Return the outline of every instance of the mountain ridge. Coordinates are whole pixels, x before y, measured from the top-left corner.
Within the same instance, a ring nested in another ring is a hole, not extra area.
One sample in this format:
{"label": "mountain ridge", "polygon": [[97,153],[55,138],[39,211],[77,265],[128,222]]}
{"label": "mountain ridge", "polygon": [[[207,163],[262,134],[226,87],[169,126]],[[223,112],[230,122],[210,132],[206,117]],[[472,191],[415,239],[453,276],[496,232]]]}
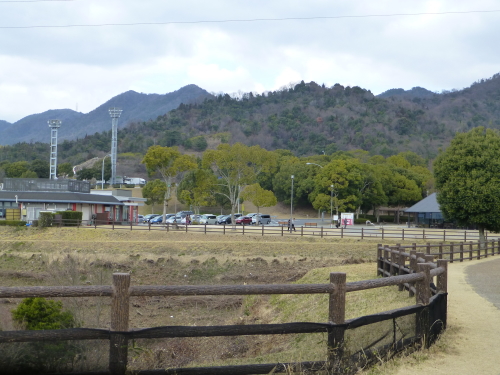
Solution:
{"label": "mountain ridge", "polygon": [[37,114],[27,116],[11,124],[5,121],[0,123],[0,144],[7,145],[23,142],[41,141],[46,143],[50,142],[50,131],[42,125],[51,119],[58,119],[62,121],[58,134],[59,140],[74,140],[98,132],[106,131],[111,129],[111,121],[108,111],[109,107],[121,107],[123,111],[118,122],[118,128],[123,128],[133,121],[146,121],[164,114],[177,107],[182,103],[188,104],[200,101],[212,96],[205,90],[193,84],[190,84],[170,93],[164,94],[148,94],[140,93],[130,90],[115,96],[86,114],[69,109],[53,109]]}

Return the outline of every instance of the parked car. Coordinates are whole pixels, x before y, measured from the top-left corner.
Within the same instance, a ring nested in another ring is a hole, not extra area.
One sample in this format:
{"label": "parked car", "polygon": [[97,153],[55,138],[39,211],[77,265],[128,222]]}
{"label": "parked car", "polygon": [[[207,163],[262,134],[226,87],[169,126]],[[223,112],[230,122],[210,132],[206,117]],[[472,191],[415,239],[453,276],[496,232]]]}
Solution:
{"label": "parked car", "polygon": [[[153,224],[159,224],[163,222],[163,215],[159,215],[150,220],[150,223]],[[171,217],[176,215],[174,214],[167,214],[165,215],[166,219],[166,222],[168,222],[167,220]]]}
{"label": "parked car", "polygon": [[252,224],[260,225],[265,224],[269,224],[271,221],[271,216],[266,214],[261,214],[257,215],[254,215],[252,218]]}
{"label": "parked car", "polygon": [[[226,215],[219,219],[218,224],[231,224],[231,215]],[[240,213],[235,213],[234,215],[235,219],[242,216],[242,214]]]}
{"label": "parked car", "polygon": [[180,223],[183,217],[179,215],[172,215],[172,216],[167,219],[166,218],[166,223],[171,224],[175,223],[173,222]]}
{"label": "parked car", "polygon": [[144,218],[144,222],[151,222],[149,221],[155,217],[160,216],[159,214],[158,214],[147,214],[149,215],[145,215]]}
{"label": "parked car", "polygon": [[144,216],[142,215],[138,215],[138,223],[140,223],[144,222]]}
{"label": "parked car", "polygon": [[236,219],[235,220],[236,224],[247,225],[253,224],[252,223],[252,218],[248,216],[242,216]]}
{"label": "parked car", "polygon": [[[202,215],[190,215],[191,223],[192,224],[200,224],[201,216]],[[180,223],[182,224],[186,224],[186,221],[187,215],[183,217],[182,216]]]}
{"label": "parked car", "polygon": [[217,218],[215,215],[209,214],[205,214],[200,216],[200,224],[216,224]]}

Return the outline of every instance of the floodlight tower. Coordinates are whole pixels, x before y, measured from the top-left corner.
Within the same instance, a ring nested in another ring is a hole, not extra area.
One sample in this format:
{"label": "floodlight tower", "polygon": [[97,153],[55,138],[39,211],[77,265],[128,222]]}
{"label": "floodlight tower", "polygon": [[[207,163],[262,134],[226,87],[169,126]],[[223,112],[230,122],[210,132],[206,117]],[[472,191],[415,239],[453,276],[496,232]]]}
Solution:
{"label": "floodlight tower", "polygon": [[48,124],[51,129],[51,142],[50,151],[51,149],[50,156],[50,179],[53,180],[57,179],[57,139],[58,129],[60,128],[62,121],[55,119],[50,121],[49,119]]}
{"label": "floodlight tower", "polygon": [[114,185],[116,180],[116,171],[117,149],[117,127],[118,119],[121,115],[122,109],[114,107],[109,109],[109,113],[112,119],[112,132],[111,157],[111,185]]}

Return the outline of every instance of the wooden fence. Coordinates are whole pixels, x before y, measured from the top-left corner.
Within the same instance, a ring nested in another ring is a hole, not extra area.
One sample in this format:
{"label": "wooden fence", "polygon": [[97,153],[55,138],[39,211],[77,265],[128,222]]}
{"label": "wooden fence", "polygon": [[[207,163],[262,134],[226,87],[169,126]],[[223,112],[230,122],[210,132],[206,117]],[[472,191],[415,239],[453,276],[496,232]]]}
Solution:
{"label": "wooden fence", "polygon": [[[406,285],[414,285],[417,305],[387,312],[385,314],[392,314],[399,311],[399,315],[403,315],[405,310],[430,304],[432,291],[429,287],[433,278],[437,276],[437,286],[434,293],[447,295],[447,260],[439,260],[437,264],[433,263],[429,257],[424,259],[413,259],[412,273],[402,274],[403,268],[398,269],[399,275],[383,278],[346,283],[346,273],[331,273],[329,284],[290,284],[222,286],[131,286],[130,274],[122,273],[113,273],[113,284],[109,286],[0,287],[0,298],[49,297],[53,298],[98,296],[111,298],[111,321],[109,330],[80,328],[38,331],[0,331],[0,343],[41,341],[109,339],[110,343],[109,356],[109,371],[104,374],[124,374],[127,368],[128,340],[142,338],[201,337],[218,336],[259,335],[327,332],[328,361],[304,362],[289,364],[268,364],[197,368],[188,369],[150,370],[138,371],[139,374],[159,373],[166,374],[180,373],[185,374],[238,374],[280,372],[286,372],[291,368],[312,369],[327,368],[335,372],[341,366],[345,332],[350,323],[359,319],[345,320],[346,293],[394,285],[399,285],[401,289]],[[159,327],[140,330],[129,330],[129,299],[133,296],[243,295],[265,295],[268,294],[329,294],[328,323],[295,323],[251,325],[205,326],[173,326]],[[428,340],[430,324],[428,319],[427,323],[417,324],[416,338]],[[372,320],[384,320],[384,312],[372,316]],[[395,273],[391,264],[390,275]],[[384,265],[382,272],[387,273]]]}
{"label": "wooden fence", "polygon": [[[125,222],[105,222],[96,220],[82,222],[78,227],[86,228],[118,230],[135,230],[152,231],[156,230],[210,234],[215,233],[225,235],[256,235],[263,236],[267,235],[288,236],[309,236],[328,237],[372,239],[394,239],[409,240],[414,239],[450,241],[468,241],[479,240],[479,232],[475,230],[437,229],[415,228],[407,228],[395,226],[364,227],[360,226],[349,228],[333,228],[329,226],[322,226],[318,223],[307,223],[303,226],[297,226],[295,231],[289,231],[287,223],[278,221],[276,225],[235,225],[231,224],[213,225],[158,224]],[[489,232],[485,231],[486,240],[493,235]],[[71,226],[75,226],[73,221]]]}
{"label": "wooden fence", "polygon": [[445,243],[418,245],[414,243],[410,246],[403,246],[399,244],[395,246],[383,245],[379,244],[377,250],[377,274],[384,277],[394,275],[409,274],[417,271],[416,265],[417,259],[430,261],[447,259],[451,264],[455,261],[463,262],[465,260],[481,259],[500,254],[500,238],[487,240],[483,244],[480,241],[476,242]]}

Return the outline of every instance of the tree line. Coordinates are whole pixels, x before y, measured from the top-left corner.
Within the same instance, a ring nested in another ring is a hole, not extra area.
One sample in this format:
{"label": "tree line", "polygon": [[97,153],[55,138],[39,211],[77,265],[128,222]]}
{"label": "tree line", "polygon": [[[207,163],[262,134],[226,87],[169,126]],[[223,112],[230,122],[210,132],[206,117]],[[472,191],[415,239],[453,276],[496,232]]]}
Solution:
{"label": "tree line", "polygon": [[[358,150],[305,157],[294,156],[291,151],[281,149],[269,151],[259,146],[247,146],[240,143],[230,144],[220,144],[215,150],[206,150],[199,158],[181,153],[177,147],[153,146],[149,148],[143,160],[150,176],[154,178],[147,183],[143,190],[143,196],[148,199],[148,204],[162,203],[164,215],[174,192],[180,201],[193,207],[196,212],[203,206],[220,206],[230,208],[231,214],[235,213],[239,201],[248,200],[258,208],[272,206],[279,202],[289,205],[293,202],[293,206],[312,207],[317,210],[338,214],[342,212],[366,212],[372,209],[376,214],[381,206],[404,207],[419,202],[433,187],[433,178],[425,159],[413,152],[404,152],[386,158],[380,155],[372,156],[366,151]],[[291,194],[292,182],[294,186],[293,199]]]}

